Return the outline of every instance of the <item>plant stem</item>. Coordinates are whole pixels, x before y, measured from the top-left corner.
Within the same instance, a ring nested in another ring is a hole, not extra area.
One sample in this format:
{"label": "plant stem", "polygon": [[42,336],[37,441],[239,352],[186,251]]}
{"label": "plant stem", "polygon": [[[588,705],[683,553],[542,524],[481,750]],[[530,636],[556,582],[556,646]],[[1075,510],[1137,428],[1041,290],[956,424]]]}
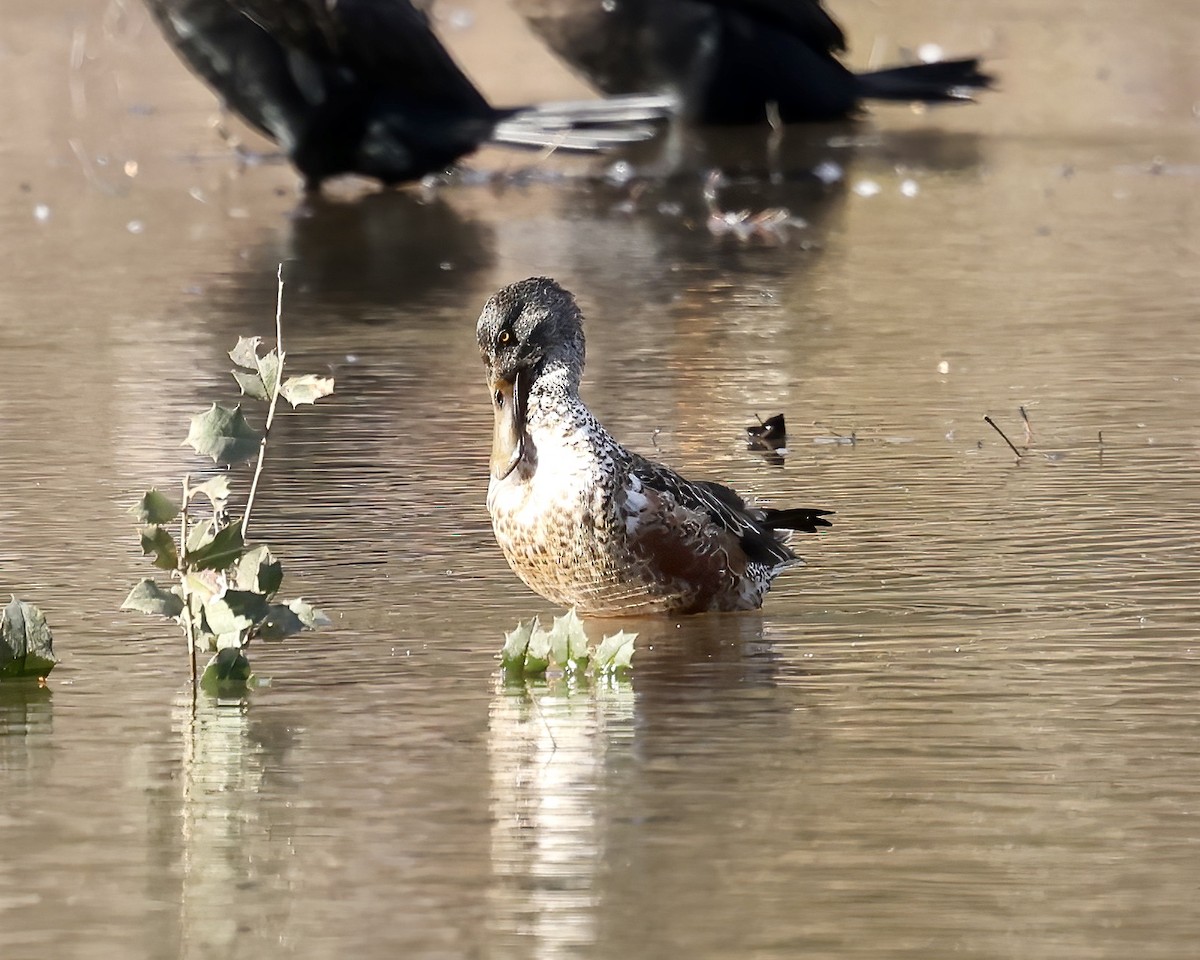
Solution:
{"label": "plant stem", "polygon": [[283,379],[285,356],[282,337],[282,305],[284,282],[282,275],[283,263],[279,262],[277,273],[276,350],[278,357],[278,368],[262,436],[256,465],[241,526],[243,541],[247,536],[248,524],[264,465],[268,439],[275,413]]}
{"label": "plant stem", "polygon": [[195,625],[192,619],[190,605],[190,593],[186,579],[186,563],[185,559],[189,525],[188,508],[190,493],[189,485],[190,475],[185,473],[182,481],[183,497],[180,518],[180,542],[178,552],[178,570],[180,577],[183,621],[188,648],[190,667],[190,677],[194,694],[197,681],[197,671]]}

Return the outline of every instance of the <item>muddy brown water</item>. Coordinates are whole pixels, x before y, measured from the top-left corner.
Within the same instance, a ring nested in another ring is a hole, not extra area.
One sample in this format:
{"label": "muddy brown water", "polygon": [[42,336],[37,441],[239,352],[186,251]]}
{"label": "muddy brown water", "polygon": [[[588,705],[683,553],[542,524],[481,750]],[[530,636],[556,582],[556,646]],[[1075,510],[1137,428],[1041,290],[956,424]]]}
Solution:
{"label": "muddy brown water", "polygon": [[[597,178],[598,166],[489,151],[472,165],[507,180],[304,204],[285,166],[239,166],[207,125],[214,102],[163,47],[138,6],[13,2],[0,25],[0,165],[0,586],[46,609],[63,660],[44,689],[0,685],[0,919],[6,960],[151,957],[1193,957],[1200,937],[1200,569],[1200,401],[1197,10],[1192,2],[1094,3],[1067,16],[1033,3],[838,5],[860,66],[923,40],[991,55],[1004,88],[975,107],[927,114],[882,110],[852,132],[791,131],[775,161],[753,136],[670,143],[629,158],[647,176],[625,186]],[[589,689],[503,687],[493,656],[517,618],[556,613],[514,580],[493,544],[484,507],[490,417],[472,336],[479,305],[501,283],[543,272],[574,289],[588,314],[587,399],[620,438],[695,475],[720,478],[763,500],[836,509],[834,529],[799,544],[809,564],[780,578],[761,615],[643,622],[632,681]],[[183,652],[169,629],[116,609],[143,568],[124,510],[142,489],[199,467],[179,446],[190,413],[231,393],[223,354],[239,334],[270,333],[277,261],[294,259],[284,314],[293,369],[335,372],[337,396],[281,425],[256,530],[284,559],[288,591],[318,601],[336,620],[327,631],[252,652],[269,685],[240,708],[188,707]],[[479,81],[499,102],[579,92],[499,8],[475,6],[475,21],[446,30]],[[809,224],[779,244],[712,236],[703,228],[702,169],[716,161],[731,173],[727,207],[786,206]],[[743,425],[784,411],[792,438],[781,467],[744,449]],[[1019,463],[982,419],[988,413],[1028,452]],[[826,187],[804,173],[825,161],[845,174]]]}

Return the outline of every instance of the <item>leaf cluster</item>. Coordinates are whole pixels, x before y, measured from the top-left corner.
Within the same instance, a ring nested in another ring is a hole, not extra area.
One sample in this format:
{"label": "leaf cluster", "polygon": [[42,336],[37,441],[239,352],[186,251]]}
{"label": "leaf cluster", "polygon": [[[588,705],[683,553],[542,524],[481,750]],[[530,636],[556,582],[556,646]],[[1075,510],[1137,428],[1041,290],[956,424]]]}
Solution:
{"label": "leaf cluster", "polygon": [[569,676],[616,676],[630,670],[637,634],[622,632],[604,637],[598,645],[592,647],[580,619],[573,608],[564,615],[555,618],[550,631],[542,628],[537,618],[519,624],[513,631],[506,633],[500,656],[506,675],[513,679],[543,678],[552,667]]}
{"label": "leaf cluster", "polygon": [[129,511],[139,526],[142,551],[156,568],[170,572],[173,583],[165,588],[150,577],[139,582],[127,596],[121,608],[169,618],[182,625],[192,650],[215,653],[206,669],[202,685],[248,681],[251,669],[243,651],[255,639],[276,640],[330,623],[322,612],[300,598],[286,603],[275,599],[284,579],[282,566],[265,545],[247,545],[244,534],[262,464],[277,397],[282,396],[295,407],[331,394],[334,380],[309,375],[282,380],[284,356],[275,348],[260,356],[261,338],[242,338],[228,355],[238,367],[231,372],[245,396],[271,404],[262,431],[249,424],[240,405],[231,408],[216,404],[192,418],[185,444],[219,464],[235,465],[258,454],[258,462],[244,516],[232,516],[228,506],[231,494],[230,476],[222,473],[194,486],[185,476],[178,502],[155,488],[147,491]]}

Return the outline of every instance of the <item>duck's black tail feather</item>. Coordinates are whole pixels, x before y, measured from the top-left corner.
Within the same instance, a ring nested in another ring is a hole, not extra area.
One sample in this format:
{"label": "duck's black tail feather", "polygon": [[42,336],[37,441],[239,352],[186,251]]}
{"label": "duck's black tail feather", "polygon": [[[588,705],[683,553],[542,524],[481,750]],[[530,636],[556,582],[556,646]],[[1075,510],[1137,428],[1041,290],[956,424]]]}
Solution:
{"label": "duck's black tail feather", "polygon": [[861,97],[888,100],[939,102],[970,100],[973,91],[991,88],[995,77],[980,70],[978,58],[965,58],[884,69],[879,71],[857,75]]}
{"label": "duck's black tail feather", "polygon": [[825,518],[833,513],[833,511],[809,508],[778,509],[763,509],[763,524],[773,530],[791,530],[809,533],[816,533],[819,527],[830,527],[833,523]]}

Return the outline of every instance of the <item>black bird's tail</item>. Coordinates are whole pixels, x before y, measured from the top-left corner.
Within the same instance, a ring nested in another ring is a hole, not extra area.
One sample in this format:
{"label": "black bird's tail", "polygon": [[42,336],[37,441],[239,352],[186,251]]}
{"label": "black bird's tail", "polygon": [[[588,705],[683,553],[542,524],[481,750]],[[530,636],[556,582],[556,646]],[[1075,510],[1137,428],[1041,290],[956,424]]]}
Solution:
{"label": "black bird's tail", "polygon": [[513,111],[511,115],[497,124],[490,138],[493,142],[520,146],[543,147],[592,152],[620,145],[649,139],[656,132],[652,122],[670,117],[677,111],[678,99],[669,95],[648,95],[634,94],[595,100],[547,102]]}
{"label": "black bird's tail", "polygon": [[832,513],[832,511],[810,508],[764,509],[763,525],[774,530],[791,530],[809,533],[816,533],[819,527],[832,527],[832,522],[824,518]]}
{"label": "black bird's tail", "polygon": [[991,88],[995,78],[980,70],[978,57],[890,68],[874,72],[856,75],[861,97],[888,100],[939,102],[970,100],[972,91]]}

